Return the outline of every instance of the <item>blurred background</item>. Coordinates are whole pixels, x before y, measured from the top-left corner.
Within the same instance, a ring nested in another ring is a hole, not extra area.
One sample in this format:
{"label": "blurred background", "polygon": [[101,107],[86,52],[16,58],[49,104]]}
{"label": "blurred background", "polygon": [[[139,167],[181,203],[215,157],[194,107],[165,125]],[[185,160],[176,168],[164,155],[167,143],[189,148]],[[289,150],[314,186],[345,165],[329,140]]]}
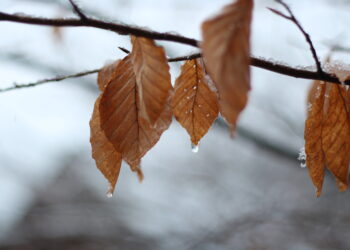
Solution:
{"label": "blurred background", "polygon": [[[107,183],[92,161],[89,140],[89,121],[98,92],[95,75],[0,94],[0,250],[25,249],[206,249],[297,249],[305,250],[328,249],[350,249],[350,207],[349,192],[339,193],[331,176],[327,176],[322,196],[317,199],[306,168],[300,168],[301,162],[297,160],[299,151],[304,146],[303,133],[306,105],[306,94],[311,82],[280,75],[252,67],[252,89],[249,105],[240,118],[237,135],[231,140],[227,127],[219,120],[202,140],[198,154],[192,154],[189,137],[184,129],[174,121],[169,130],[164,133],[160,141],[144,158],[142,163],[145,179],[141,184],[127,166],[123,165],[114,196],[106,198]],[[125,56],[117,47],[130,48],[129,38],[93,28],[52,28],[0,22],[0,87],[98,68],[111,61]],[[201,22],[215,13],[231,0],[204,1],[200,0],[104,0],[98,1],[78,0],[79,5],[87,14],[98,18],[149,28],[158,31],[168,31],[199,39]],[[260,0],[255,3],[252,37],[252,54],[300,67],[314,65],[305,39],[293,24],[269,12],[266,7],[282,8],[271,0]],[[350,44],[348,30],[350,3],[346,0],[323,0],[287,1],[305,29],[310,33],[320,57],[324,58],[335,45],[339,50],[333,53],[334,60],[348,61]],[[0,0],[0,11],[48,17],[72,17],[71,5],[65,0]],[[167,42],[158,42],[166,48],[168,56],[180,56],[196,52],[192,47]],[[178,75],[181,63],[172,63],[171,68],[172,80]]]}

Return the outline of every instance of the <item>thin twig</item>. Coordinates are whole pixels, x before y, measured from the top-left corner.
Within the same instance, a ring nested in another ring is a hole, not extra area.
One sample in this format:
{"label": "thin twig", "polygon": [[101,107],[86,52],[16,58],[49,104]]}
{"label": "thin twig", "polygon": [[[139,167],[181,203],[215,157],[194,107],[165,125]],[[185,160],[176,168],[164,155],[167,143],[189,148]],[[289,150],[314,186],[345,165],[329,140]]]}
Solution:
{"label": "thin twig", "polygon": [[317,71],[320,75],[324,74],[323,70],[322,69],[321,62],[319,61],[317,53],[309,34],[307,33],[301,25],[300,23],[294,15],[290,7],[282,0],[275,0],[275,1],[283,6],[287,11],[289,15],[290,16],[288,16],[277,10],[270,8],[268,8],[269,10],[278,15],[284,18],[293,22],[303,34],[306,40],[309,45],[310,49],[316,65]]}
{"label": "thin twig", "polygon": [[[7,21],[27,24],[49,26],[72,27],[92,27],[112,31],[122,35],[134,35],[159,40],[163,40],[175,42],[193,46],[195,47],[199,47],[200,41],[179,35],[168,33],[164,33],[152,31],[126,25],[113,23],[95,19],[90,17],[86,17],[86,20],[76,19],[55,19],[41,18],[22,15],[17,15],[0,12],[0,21]],[[295,68],[263,59],[254,57],[251,57],[250,65],[277,73],[298,78],[318,80],[336,83],[340,83],[337,77],[331,74],[322,71],[319,64],[317,72]],[[96,73],[100,70],[94,70],[92,71],[83,72],[71,75],[42,80],[37,82],[26,84],[22,84],[4,89],[0,89],[0,92],[21,88],[30,87],[49,82],[60,81],[65,79],[87,75],[88,74]],[[202,54],[197,53],[191,55],[174,58],[169,59],[169,62],[174,62],[198,58]],[[313,49],[315,54],[315,59],[317,59],[316,51]],[[313,47],[311,39],[309,44]],[[350,82],[345,82],[345,84],[350,84]],[[303,33],[307,34],[305,31]]]}
{"label": "thin twig", "polygon": [[[269,61],[263,60],[259,58],[251,57],[251,65],[257,67],[277,73],[293,77],[304,79],[317,80],[339,84],[341,84],[338,78],[334,75],[325,72],[324,71],[322,75],[317,72],[307,70],[297,69],[286,65],[275,63]],[[11,87],[0,89],[0,93],[9,91],[21,88],[33,87],[39,85],[51,82],[56,82],[61,81],[66,79],[75,78],[92,74],[98,73],[101,69],[96,69],[94,70],[86,71],[70,75],[62,76],[46,79],[41,80],[31,83],[19,84],[15,84]],[[176,62],[194,59],[199,58],[202,56],[200,53],[195,53],[193,54],[179,57],[169,58],[167,62]],[[130,53],[130,51],[124,48],[120,47],[118,48],[126,53]],[[342,84],[350,85],[350,81],[346,81]]]}
{"label": "thin twig", "polygon": [[119,49],[123,52],[127,54],[131,53],[130,52],[129,50],[123,47],[118,47],[118,49]]}
{"label": "thin twig", "polygon": [[[327,82],[340,83],[339,79],[334,75],[325,72],[324,71],[322,75],[317,72],[307,70],[297,69],[286,65],[273,62],[261,59],[262,58],[251,57],[251,63],[250,61],[251,66],[257,67],[277,73],[284,75],[287,75],[293,77],[305,79],[316,80],[326,81]],[[168,62],[176,62],[194,59],[202,57],[202,53],[196,53],[185,56],[168,58]],[[117,47],[121,50],[127,54],[131,52],[127,49],[122,47]],[[345,84],[350,85],[350,82],[345,81]]]}
{"label": "thin twig", "polygon": [[[168,59],[168,62],[176,62],[190,60],[202,57],[201,53],[194,53],[196,54],[192,54],[184,56],[171,58]],[[123,47],[118,47],[120,50],[127,54],[131,53],[130,52],[129,50]]]}
{"label": "thin twig", "polygon": [[201,53],[197,53],[193,54],[185,56],[170,58],[169,57],[168,62],[176,62],[190,60],[202,57]]}
{"label": "thin twig", "polygon": [[79,16],[82,21],[89,19],[87,17],[78,6],[73,0],[69,0],[69,1],[72,6],[75,13]]}
{"label": "thin twig", "polygon": [[24,88],[34,87],[40,85],[47,83],[53,82],[57,82],[68,79],[73,78],[81,77],[84,76],[97,73],[101,70],[99,69],[94,69],[96,70],[91,70],[77,73],[69,75],[54,77],[55,78],[43,79],[35,82],[19,84],[14,84],[13,86],[1,89],[0,88],[0,92],[6,92],[17,89]]}

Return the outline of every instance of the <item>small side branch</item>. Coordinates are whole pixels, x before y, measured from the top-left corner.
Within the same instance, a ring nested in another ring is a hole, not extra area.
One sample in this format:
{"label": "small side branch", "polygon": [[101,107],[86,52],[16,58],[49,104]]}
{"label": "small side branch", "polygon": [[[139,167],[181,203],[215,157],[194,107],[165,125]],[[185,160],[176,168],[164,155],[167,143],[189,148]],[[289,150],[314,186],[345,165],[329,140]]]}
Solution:
{"label": "small side branch", "polygon": [[73,0],[69,0],[69,1],[72,6],[75,13],[79,16],[82,21],[84,21],[88,19],[87,17],[78,6]]}
{"label": "small side branch", "polygon": [[279,11],[271,8],[267,8],[271,11],[277,15],[278,15],[284,18],[293,22],[298,28],[304,36],[306,40],[309,45],[310,49],[316,65],[317,71],[320,74],[324,74],[320,61],[319,61],[317,53],[309,34],[307,33],[301,25],[300,23],[294,15],[290,7],[282,0],[275,0],[276,2],[280,4],[285,8],[289,15],[290,16],[286,15]]}
{"label": "small side branch", "polygon": [[13,86],[1,89],[0,88],[0,92],[6,92],[17,89],[24,88],[34,87],[40,85],[52,82],[57,82],[72,78],[76,78],[92,74],[98,73],[101,70],[99,69],[94,69],[96,70],[91,70],[77,73],[69,75],[55,77],[53,78],[43,79],[35,82],[20,84],[13,84]]}
{"label": "small side branch", "polygon": [[[321,73],[307,70],[298,69],[285,65],[263,60],[259,58],[251,57],[251,66],[253,66],[267,70],[272,72],[297,78],[313,80],[317,80],[339,84],[341,84],[338,78],[334,75],[325,72]],[[98,73],[101,69],[96,69],[94,70],[80,72],[75,74],[46,79],[40,80],[32,83],[18,84],[14,84],[13,86],[1,89],[0,88],[0,92],[6,92],[21,88],[25,88],[32,87],[43,84],[51,82],[57,82],[68,79],[73,78],[81,77],[86,75]],[[168,62],[176,62],[194,59],[199,58],[202,56],[200,53],[195,53],[186,56],[176,57],[168,59]],[[130,51],[124,48],[119,47],[122,51],[126,53],[130,53]],[[343,84],[350,85],[350,81],[345,81]]]}
{"label": "small side branch", "polygon": [[[189,60],[196,59],[202,57],[201,53],[194,53],[196,54],[192,54],[185,56],[170,58],[168,58],[168,62],[177,62]],[[118,47],[120,50],[127,54],[131,53],[130,52],[129,50],[123,47]]]}

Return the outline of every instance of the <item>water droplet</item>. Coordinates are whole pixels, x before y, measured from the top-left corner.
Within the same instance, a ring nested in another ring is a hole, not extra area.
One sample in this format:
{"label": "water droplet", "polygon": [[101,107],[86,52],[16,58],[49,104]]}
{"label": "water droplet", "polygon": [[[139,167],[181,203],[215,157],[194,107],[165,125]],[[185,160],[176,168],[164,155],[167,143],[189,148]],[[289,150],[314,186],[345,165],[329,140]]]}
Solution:
{"label": "water droplet", "polygon": [[210,113],[206,114],[206,118],[207,117],[211,116],[208,114]]}
{"label": "water droplet", "polygon": [[108,190],[106,194],[107,198],[111,198],[113,195],[114,188],[113,187],[110,182],[109,184],[108,182]]}
{"label": "water droplet", "polygon": [[192,110],[188,111],[191,113],[192,113]]}
{"label": "water droplet", "polygon": [[188,114],[188,111],[186,111],[185,114]]}
{"label": "water droplet", "polygon": [[196,90],[197,88],[197,86],[194,86],[193,89]]}
{"label": "water droplet", "polygon": [[298,159],[300,161],[306,161],[306,156],[305,147],[302,147],[299,152]]}
{"label": "water droplet", "polygon": [[189,99],[192,97],[188,96],[185,98]]}
{"label": "water droplet", "polygon": [[187,88],[186,89],[185,87],[184,92],[187,92]]}
{"label": "water droplet", "polygon": [[198,108],[201,108],[203,106],[200,104],[199,103]]}
{"label": "water droplet", "polygon": [[199,149],[199,145],[196,145],[192,143],[191,146],[192,152],[194,153],[198,153]]}

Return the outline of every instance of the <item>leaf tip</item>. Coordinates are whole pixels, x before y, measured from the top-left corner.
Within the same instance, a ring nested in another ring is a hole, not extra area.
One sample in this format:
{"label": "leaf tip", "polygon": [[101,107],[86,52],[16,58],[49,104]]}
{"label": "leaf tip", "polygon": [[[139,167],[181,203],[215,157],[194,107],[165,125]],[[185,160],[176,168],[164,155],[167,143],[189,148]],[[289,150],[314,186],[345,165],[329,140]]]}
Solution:
{"label": "leaf tip", "polygon": [[136,173],[139,181],[141,184],[144,179],[144,175],[142,169],[141,171],[141,166],[140,166],[135,170],[134,170]]}
{"label": "leaf tip", "polygon": [[316,197],[319,198],[321,196],[322,190],[319,188],[317,188],[316,191]]}
{"label": "leaf tip", "polygon": [[106,194],[107,198],[112,198],[114,191],[115,187],[116,186],[111,184],[113,183],[109,183],[109,187],[107,193]]}

